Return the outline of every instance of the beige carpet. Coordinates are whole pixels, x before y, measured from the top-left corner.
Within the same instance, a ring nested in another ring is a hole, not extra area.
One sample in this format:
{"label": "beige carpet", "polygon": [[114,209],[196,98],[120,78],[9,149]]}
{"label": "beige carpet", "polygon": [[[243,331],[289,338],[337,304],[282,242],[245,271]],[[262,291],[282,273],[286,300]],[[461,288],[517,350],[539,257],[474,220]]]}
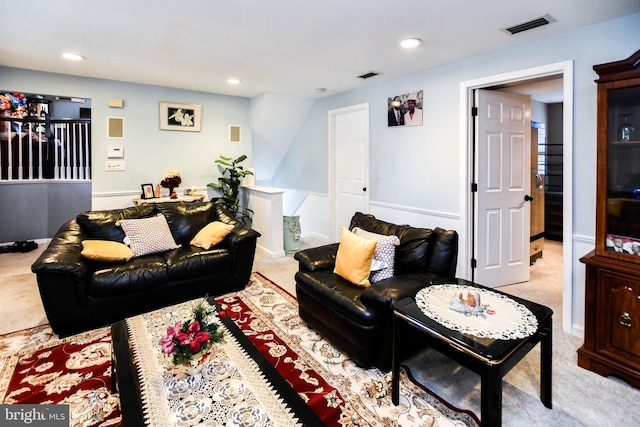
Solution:
{"label": "beige carpet", "polygon": [[48,323],[41,301],[34,275],[31,271],[30,266],[44,250],[45,245],[39,245],[38,249],[25,253],[0,253],[0,335]]}
{"label": "beige carpet", "polygon": [[[640,426],[640,391],[615,378],[606,378],[578,367],[576,352],[583,340],[563,332],[561,327],[562,311],[562,245],[554,242],[547,242],[543,256],[531,268],[531,281],[500,288],[500,290],[550,306],[554,311],[553,370],[553,410],[546,409],[539,400],[539,348],[534,348],[504,379],[503,392],[503,425],[511,427],[528,426]],[[34,278],[30,271],[30,265],[42,249],[42,245],[38,250],[25,254],[0,254],[0,334],[46,323]],[[479,379],[477,375],[451,362],[431,350],[410,361],[411,370],[431,389],[456,406],[479,413],[480,401]],[[291,254],[277,259],[269,259],[258,255],[253,268],[295,295],[295,273],[298,267]]]}

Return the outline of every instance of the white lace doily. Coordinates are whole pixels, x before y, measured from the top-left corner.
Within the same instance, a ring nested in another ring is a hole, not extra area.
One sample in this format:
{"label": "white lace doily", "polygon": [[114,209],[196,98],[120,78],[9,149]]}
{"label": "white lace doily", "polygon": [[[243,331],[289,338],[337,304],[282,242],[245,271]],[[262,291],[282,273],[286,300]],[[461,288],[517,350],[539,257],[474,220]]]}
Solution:
{"label": "white lace doily", "polygon": [[212,357],[201,373],[184,378],[171,369],[171,365],[160,351],[158,341],[166,332],[166,327],[191,317],[194,301],[179,304],[126,319],[138,372],[143,410],[147,425],[157,427],[190,427],[195,425],[214,426],[226,425],[255,427],[287,425],[296,426],[302,425],[283,399],[269,382],[259,368],[220,320],[214,312],[209,315],[208,321],[216,321],[225,332],[225,342],[213,345]]}
{"label": "white lace doily", "polygon": [[[416,302],[421,311],[428,317],[450,329],[482,338],[499,339],[521,339],[532,335],[538,330],[538,322],[533,313],[523,305],[504,295],[485,289],[455,284],[444,284],[431,286],[421,289],[416,296]],[[465,299],[469,291],[477,291],[480,297],[480,304],[484,309],[477,313],[464,313],[451,308],[452,298],[460,291]]]}

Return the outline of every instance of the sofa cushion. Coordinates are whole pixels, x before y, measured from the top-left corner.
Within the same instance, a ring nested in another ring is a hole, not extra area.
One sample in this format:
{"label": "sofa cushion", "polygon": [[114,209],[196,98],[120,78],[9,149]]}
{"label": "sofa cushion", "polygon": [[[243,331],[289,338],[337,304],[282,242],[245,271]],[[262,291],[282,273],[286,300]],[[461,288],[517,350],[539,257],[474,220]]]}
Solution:
{"label": "sofa cushion", "polygon": [[98,239],[122,242],[125,236],[123,230],[118,226],[116,226],[116,222],[123,219],[128,219],[145,218],[155,215],[155,206],[151,204],[114,210],[94,211],[85,212],[77,215],[76,220],[87,237],[91,239]]}
{"label": "sofa cushion", "polygon": [[296,290],[299,299],[303,291],[307,296],[309,301],[313,301],[312,307],[306,308],[314,312],[323,312],[323,323],[332,324],[338,331],[343,325],[335,323],[336,313],[341,317],[349,319],[349,323],[367,326],[375,326],[380,320],[378,310],[373,310],[363,303],[360,296],[369,288],[354,286],[347,280],[334,274],[329,270],[309,272],[298,271],[295,276],[297,285]]}
{"label": "sofa cushion", "polygon": [[150,218],[121,220],[118,223],[124,231],[126,236],[125,243],[128,243],[135,256],[137,257],[153,253],[163,252],[169,250],[175,249],[179,247],[174,240],[164,216],[160,215]]}
{"label": "sofa cushion", "polygon": [[369,276],[376,245],[376,241],[359,237],[342,226],[341,233],[341,237],[336,256],[336,260],[334,269],[334,273],[342,277],[355,285],[365,287],[370,286]]}
{"label": "sofa cushion", "polygon": [[431,253],[427,265],[427,270],[435,273],[443,277],[454,277],[457,265],[458,245],[458,236],[457,232],[436,227],[433,234]]}
{"label": "sofa cushion", "polygon": [[214,203],[208,202],[178,203],[171,202],[163,203],[157,205],[158,212],[164,215],[166,219],[174,239],[177,244],[188,244],[198,232],[210,222],[217,219]]}
{"label": "sofa cushion", "polygon": [[129,247],[122,243],[112,241],[98,240],[86,240],[82,242],[82,248],[81,255],[86,258],[94,261],[109,262],[126,262],[133,258],[134,254]]}
{"label": "sofa cushion", "polygon": [[399,238],[394,235],[383,235],[366,231],[361,229],[358,227],[354,227],[353,232],[358,236],[377,241],[373,262],[374,263],[378,262],[383,266],[374,269],[372,264],[372,270],[369,278],[371,283],[375,283],[388,278],[393,277],[394,273],[395,255],[396,246],[400,243]]}
{"label": "sofa cushion", "polygon": [[426,228],[418,228],[407,225],[398,225],[386,222],[375,218],[373,215],[356,212],[352,218],[350,228],[358,227],[371,232],[384,235],[395,235],[400,239],[400,244],[396,247],[395,270],[395,275],[424,271],[428,269],[428,262],[430,255],[433,237],[433,230]]}
{"label": "sofa cushion", "polygon": [[228,268],[232,258],[229,249],[219,247],[207,250],[197,247],[188,245],[184,245],[177,250],[169,252],[165,256],[167,269],[170,280],[181,280],[199,276],[208,275],[220,270]]}
{"label": "sofa cushion", "polygon": [[102,264],[90,277],[87,289],[89,297],[114,297],[133,293],[156,287],[166,283],[169,279],[165,260],[160,253],[134,258],[127,263],[119,264]]}
{"label": "sofa cushion", "polygon": [[226,224],[219,221],[213,221],[200,230],[191,241],[190,244],[205,249],[209,249],[213,246],[223,241],[226,236],[233,230],[234,226],[230,224]]}

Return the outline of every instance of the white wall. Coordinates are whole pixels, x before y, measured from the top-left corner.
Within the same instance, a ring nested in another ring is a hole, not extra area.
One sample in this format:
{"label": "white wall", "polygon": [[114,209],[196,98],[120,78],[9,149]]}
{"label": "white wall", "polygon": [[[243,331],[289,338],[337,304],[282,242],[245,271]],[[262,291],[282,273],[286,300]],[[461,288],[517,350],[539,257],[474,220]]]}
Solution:
{"label": "white wall", "polygon": [[[595,219],[596,122],[596,75],[592,68],[596,64],[625,59],[640,48],[640,13],[511,48],[494,51],[356,90],[321,99],[316,102],[273,180],[273,186],[318,194],[328,194],[328,149],[327,118],[329,110],[362,103],[370,103],[370,183],[371,213],[383,213],[382,219],[401,223],[406,217],[416,221],[413,225],[440,226],[445,223],[459,229],[467,220],[467,214],[460,207],[460,176],[464,175],[460,136],[460,83],[572,60],[574,69],[573,170],[574,191],[572,240],[564,243],[575,249],[573,259],[564,260],[572,265],[570,278],[566,278],[571,284],[571,330],[579,335],[584,321],[584,286],[583,267],[577,259],[594,245]],[[386,116],[388,96],[424,90],[424,126],[404,128],[387,128]],[[314,224],[301,216],[303,234],[332,235],[324,223]]]}
{"label": "white wall", "polygon": [[270,185],[273,176],[278,169],[301,125],[304,121],[315,100],[313,99],[294,96],[266,93],[251,99],[251,127],[253,143],[253,165],[256,170],[255,179],[258,185]]}
{"label": "white wall", "polygon": [[[369,102],[370,112],[370,211],[388,221],[423,226],[457,227],[466,220],[466,212],[461,211],[459,194],[462,159],[460,135],[460,82],[567,61],[574,63],[574,133],[573,137],[574,189],[572,242],[564,242],[574,248],[571,275],[574,330],[579,330],[583,322],[583,269],[577,258],[593,245],[595,225],[596,89],[592,65],[626,58],[640,47],[640,12],[625,17],[511,48],[494,51],[399,78],[317,100],[294,138],[271,182],[273,186],[310,194],[299,207],[303,233],[319,237],[331,235],[330,225],[320,213],[328,211],[328,110]],[[250,100],[245,98],[0,67],[1,89],[92,98],[93,128],[93,205],[101,208],[120,207],[139,192],[141,183],[157,183],[168,169],[177,169],[183,176],[182,187],[203,186],[217,179],[218,172],[213,162],[220,155],[235,157],[246,153],[249,157],[246,167],[252,166],[253,146],[251,124]],[[387,128],[387,97],[417,90],[424,90],[424,122],[421,127]],[[159,131],[159,101],[202,104],[202,131],[198,133]],[[112,145],[123,145],[128,169],[124,172],[105,172],[106,148]],[[106,124],[108,116],[125,117],[125,139],[106,138]],[[228,142],[228,125],[241,125],[242,142],[236,145]],[[108,98],[123,98],[125,109],[110,109],[107,104]]]}
{"label": "white wall", "polygon": [[[220,172],[214,162],[221,155],[235,158],[244,153],[250,157],[243,165],[247,167],[251,166],[252,144],[250,126],[250,100],[246,98],[106,80],[39,72],[5,67],[0,67],[0,89],[33,93],[82,97],[92,99],[92,181],[93,207],[101,209],[122,207],[132,205],[132,198],[139,195],[141,191],[140,185],[146,183],[158,184],[165,173],[172,169],[179,171],[182,178],[181,188],[200,187],[204,189],[209,182],[216,182]],[[159,105],[161,101],[202,105],[201,132],[160,131],[159,126]],[[127,171],[117,172],[105,172],[106,155],[108,146],[123,146]],[[124,139],[107,138],[107,117],[124,117]],[[241,126],[241,143],[229,143],[229,125]],[[124,108],[108,108],[108,98],[124,98]]]}

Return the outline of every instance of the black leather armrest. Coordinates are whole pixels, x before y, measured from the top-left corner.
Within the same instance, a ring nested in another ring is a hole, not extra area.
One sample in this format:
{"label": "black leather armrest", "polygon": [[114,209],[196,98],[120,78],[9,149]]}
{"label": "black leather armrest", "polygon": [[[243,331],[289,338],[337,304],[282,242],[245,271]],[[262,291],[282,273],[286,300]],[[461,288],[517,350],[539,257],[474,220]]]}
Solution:
{"label": "black leather armrest", "polygon": [[299,270],[304,271],[313,271],[333,269],[335,265],[335,260],[338,247],[338,243],[331,244],[303,250],[296,253],[294,257],[299,263]]}
{"label": "black leather armrest", "polygon": [[237,225],[231,232],[228,237],[229,244],[233,247],[237,247],[242,245],[246,241],[254,241],[262,235],[257,231],[243,225]]}
{"label": "black leather armrest", "polygon": [[232,255],[231,266],[231,272],[237,286],[242,287],[248,282],[251,274],[256,251],[257,241],[261,234],[246,225],[233,216],[233,214],[219,204],[215,204],[217,220],[235,226],[231,232],[225,239],[222,244],[227,246]]}
{"label": "black leather armrest", "polygon": [[421,289],[432,284],[434,281],[443,279],[443,277],[433,273],[409,273],[395,276],[373,284],[369,287],[365,289],[360,298],[365,305],[390,307],[397,301],[405,297],[413,296]]}
{"label": "black leather armrest", "polygon": [[238,222],[238,224],[227,237],[224,242],[227,244],[232,255],[231,266],[231,272],[237,286],[242,287],[249,281],[253,266],[255,255],[258,237],[260,237],[260,233]]}
{"label": "black leather armrest", "polygon": [[89,274],[87,262],[81,254],[82,248],[83,233],[75,220],[71,220],[60,228],[46,249],[31,267],[31,271],[39,275],[52,274],[72,274],[79,283],[85,283]]}
{"label": "black leather armrest", "polygon": [[225,240],[231,245],[232,248],[237,248],[245,242],[255,241],[261,234],[255,230],[247,226],[242,222],[235,218],[232,213],[219,204],[215,205],[216,216],[217,220],[227,224],[231,224],[235,227]]}

